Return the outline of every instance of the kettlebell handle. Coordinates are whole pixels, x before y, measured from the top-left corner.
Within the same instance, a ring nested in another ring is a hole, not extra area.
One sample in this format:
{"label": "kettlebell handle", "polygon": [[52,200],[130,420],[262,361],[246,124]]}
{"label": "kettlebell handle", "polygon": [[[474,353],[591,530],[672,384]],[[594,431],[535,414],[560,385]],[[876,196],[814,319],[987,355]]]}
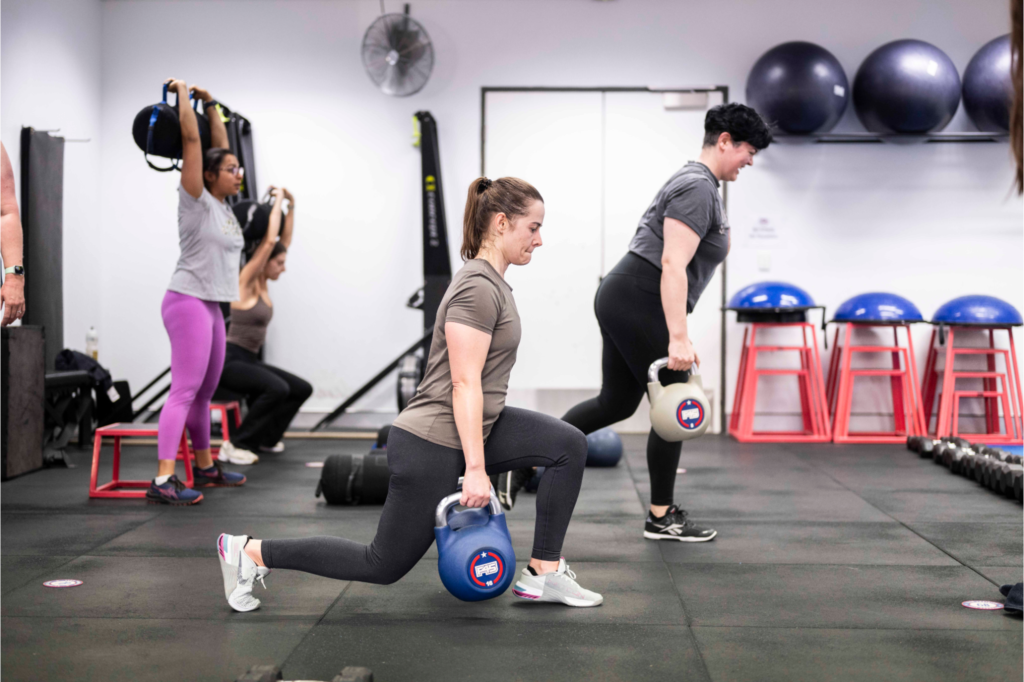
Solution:
{"label": "kettlebell handle", "polygon": [[[438,505],[436,509],[435,520],[435,527],[443,527],[447,525],[447,515],[451,508],[458,505],[461,498],[461,492],[457,492],[443,498]],[[503,513],[500,503],[492,487],[490,494],[490,500],[489,507],[492,517]]]}
{"label": "kettlebell handle", "polygon": [[[650,367],[648,374],[648,383],[659,383],[658,375],[660,370],[668,366],[669,358],[665,357],[655,361]],[[688,371],[692,375],[700,375],[699,367],[695,362]]]}

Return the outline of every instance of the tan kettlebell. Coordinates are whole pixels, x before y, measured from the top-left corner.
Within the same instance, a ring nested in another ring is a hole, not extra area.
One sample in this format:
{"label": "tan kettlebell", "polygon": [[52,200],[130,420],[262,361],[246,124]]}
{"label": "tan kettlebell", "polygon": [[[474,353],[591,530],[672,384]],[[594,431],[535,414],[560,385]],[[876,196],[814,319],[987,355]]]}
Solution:
{"label": "tan kettlebell", "polygon": [[710,423],[710,406],[703,390],[702,379],[696,372],[697,366],[693,364],[688,380],[684,383],[675,383],[664,387],[660,382],[658,376],[660,370],[668,365],[668,357],[655,361],[650,367],[648,375],[648,392],[650,404],[650,420],[655,431],[662,439],[671,442],[677,442],[698,437],[705,433]]}

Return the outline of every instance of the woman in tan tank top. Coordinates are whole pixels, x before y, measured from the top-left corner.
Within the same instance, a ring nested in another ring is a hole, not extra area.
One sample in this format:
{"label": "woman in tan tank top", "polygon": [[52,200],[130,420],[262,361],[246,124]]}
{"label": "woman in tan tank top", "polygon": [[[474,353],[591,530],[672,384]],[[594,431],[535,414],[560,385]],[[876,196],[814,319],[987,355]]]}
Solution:
{"label": "woman in tan tank top", "polygon": [[[603,595],[581,587],[562,554],[564,538],[580,490],[587,453],[587,441],[579,430],[551,416],[505,405],[508,383],[523,330],[511,287],[503,277],[510,266],[526,266],[541,243],[540,231],[545,215],[543,199],[537,189],[518,178],[479,178],[471,182],[464,217],[462,254],[466,263],[454,276],[439,306],[425,375],[414,398],[392,426],[388,438],[389,489],[374,540],[369,546],[338,537],[325,536],[291,539],[257,539],[242,535],[221,534],[217,546],[226,597],[233,610],[244,612],[259,608],[261,601],[251,594],[255,579],[263,580],[273,568],[297,570],[338,579],[389,585],[406,575],[422,558],[433,543],[437,503],[457,489],[459,476],[464,476],[460,503],[468,507],[483,507],[492,500],[489,477],[526,467],[545,466],[537,493],[535,530],[530,558],[511,590],[513,597],[532,602],[555,602],[575,607],[600,606]],[[487,574],[499,582],[507,569],[492,561]]]}
{"label": "woman in tan tank top", "polygon": [[[259,353],[264,343],[267,327],[273,315],[273,304],[269,294],[268,281],[277,279],[286,269],[285,264],[294,229],[295,201],[293,195],[285,188],[272,188],[273,205],[265,235],[241,271],[239,281],[239,299],[231,304],[231,323],[227,335],[226,360],[218,388],[246,396],[249,411],[241,425],[223,445],[219,457],[235,464],[252,464],[258,461],[257,451],[282,452],[284,447],[281,437],[300,407],[313,391],[308,382],[279,368],[261,362]],[[289,203],[287,215],[282,219],[284,200]]]}

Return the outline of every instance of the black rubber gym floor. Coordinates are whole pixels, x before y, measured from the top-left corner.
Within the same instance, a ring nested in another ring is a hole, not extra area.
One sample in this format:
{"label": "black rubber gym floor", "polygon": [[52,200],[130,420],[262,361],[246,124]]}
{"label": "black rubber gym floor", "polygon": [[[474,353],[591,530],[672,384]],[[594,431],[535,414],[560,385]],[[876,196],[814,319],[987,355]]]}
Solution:
{"label": "black rubber gym floor", "polygon": [[[255,663],[280,665],[286,679],[329,680],[348,664],[368,666],[379,682],[471,679],[482,676],[504,680],[815,680],[1021,680],[1022,621],[1003,612],[965,609],[964,599],[1001,601],[998,585],[1022,580],[1022,507],[897,446],[741,445],[726,437],[707,437],[685,445],[677,496],[695,518],[720,531],[714,542],[692,545],[657,543],[642,539],[642,514],[649,496],[643,437],[629,436],[625,461],[613,469],[588,469],[564,551],[583,585],[604,593],[605,605],[591,610],[518,602],[511,595],[467,605],[448,595],[438,579],[434,549],[407,578],[389,587],[342,582],[277,570],[255,592],[264,604],[256,613],[234,614],[225,602],[213,543],[220,531],[278,538],[330,533],[369,542],[375,530],[380,507],[328,507],[312,496],[320,471],[303,465],[336,452],[365,452],[368,441],[289,440],[286,454],[264,456],[244,489],[209,491],[199,507],[171,509],[133,501],[87,500],[89,455],[70,450],[78,468],[45,470],[2,484],[2,671],[3,680],[234,680]],[[526,494],[508,518],[519,561],[528,560],[535,498]],[[126,448],[128,475],[151,476],[155,447]],[[62,577],[83,580],[80,587],[49,590],[42,582]]]}

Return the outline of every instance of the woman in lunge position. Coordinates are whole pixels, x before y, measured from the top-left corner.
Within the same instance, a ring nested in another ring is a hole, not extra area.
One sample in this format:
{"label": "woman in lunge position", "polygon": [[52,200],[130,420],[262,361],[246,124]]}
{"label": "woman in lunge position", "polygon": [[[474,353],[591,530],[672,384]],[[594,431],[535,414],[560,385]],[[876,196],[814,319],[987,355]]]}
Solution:
{"label": "woman in lunge position", "polygon": [[221,534],[217,546],[227,600],[236,611],[251,611],[261,604],[251,593],[255,579],[262,581],[272,568],[298,570],[337,579],[390,585],[408,573],[434,542],[434,513],[439,500],[457,490],[459,475],[464,475],[461,505],[482,508],[490,501],[490,475],[538,465],[546,468],[538,489],[536,521],[532,557],[513,589],[514,596],[535,601],[552,601],[574,606],[597,606],[603,597],[579,586],[561,554],[563,541],[580,489],[587,451],[586,439],[579,430],[556,418],[503,405],[521,334],[520,319],[505,273],[509,265],[526,265],[542,242],[540,233],[545,211],[542,197],[534,187],[517,178],[477,179],[470,184],[464,219],[462,254],[467,263],[454,277],[438,309],[425,376],[414,399],[393,424],[388,440],[389,490],[374,540],[368,546],[337,537],[265,540]]}

